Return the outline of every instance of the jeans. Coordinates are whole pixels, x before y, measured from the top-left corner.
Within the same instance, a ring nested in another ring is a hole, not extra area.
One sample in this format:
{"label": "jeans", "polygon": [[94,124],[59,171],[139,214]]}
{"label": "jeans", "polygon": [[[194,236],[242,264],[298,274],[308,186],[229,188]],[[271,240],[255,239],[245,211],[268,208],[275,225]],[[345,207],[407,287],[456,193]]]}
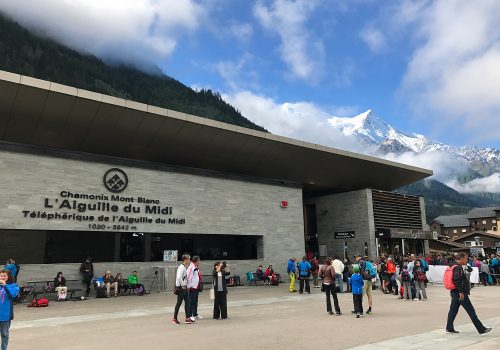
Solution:
{"label": "jeans", "polygon": [[450,291],[451,299],[451,303],[447,321],[446,330],[450,331],[455,329],[453,324],[460,307],[461,306],[465,309],[474,325],[479,333],[481,333],[485,330],[484,326],[478,318],[474,308],[470,300],[468,295],[464,294],[464,300],[460,301],[459,298],[459,293],[455,290]]}
{"label": "jeans", "polygon": [[188,317],[194,317],[198,316],[197,310],[198,302],[198,298],[199,292],[200,291],[192,289],[194,290],[189,290],[188,294],[189,306],[189,312]]}
{"label": "jeans", "polygon": [[224,292],[215,291],[214,310],[213,314],[213,318],[216,319],[222,318],[223,319],[227,319],[227,294],[228,293]]}
{"label": "jeans", "polygon": [[409,281],[404,281],[403,283],[402,281],[403,291],[403,298],[409,299],[413,299],[412,296],[411,289],[411,285]]}
{"label": "jeans", "polygon": [[308,293],[310,293],[309,277],[300,277],[300,282],[299,287],[300,285],[299,292],[302,293],[303,293],[304,289],[304,283],[305,285],[305,291]]}
{"label": "jeans", "polygon": [[416,293],[419,298],[422,297],[425,301],[427,298],[426,290],[425,286],[425,282],[423,281],[417,281],[419,280],[415,281],[416,291]]}
{"label": "jeans", "polygon": [[0,327],[1,341],[1,350],[7,350],[9,339],[9,330],[11,322],[12,321],[0,321]]}
{"label": "jeans", "polygon": [[343,275],[339,273],[336,273],[336,278],[337,284],[338,284],[340,289],[340,293],[343,293],[344,291],[343,279]]}
{"label": "jeans", "polygon": [[295,282],[296,276],[295,278],[295,273],[289,273],[290,280],[290,284],[289,288],[290,292],[294,291],[295,289]]}
{"label": "jeans", "polygon": [[178,315],[181,304],[184,302],[184,306],[186,318],[190,317],[189,316],[189,305],[188,294],[187,290],[183,289],[178,289],[177,300],[175,307],[174,314],[174,319],[177,320]]}
{"label": "jeans", "polygon": [[317,273],[313,273],[313,283],[314,287],[318,287],[319,285],[319,275]]}
{"label": "jeans", "polygon": [[332,283],[328,285],[324,284],[325,292],[326,296],[326,300],[327,312],[331,312],[332,311],[332,307],[330,298],[330,294],[333,298],[334,302],[334,306],[337,313],[341,313],[340,309],[337,296],[335,289],[335,283]]}

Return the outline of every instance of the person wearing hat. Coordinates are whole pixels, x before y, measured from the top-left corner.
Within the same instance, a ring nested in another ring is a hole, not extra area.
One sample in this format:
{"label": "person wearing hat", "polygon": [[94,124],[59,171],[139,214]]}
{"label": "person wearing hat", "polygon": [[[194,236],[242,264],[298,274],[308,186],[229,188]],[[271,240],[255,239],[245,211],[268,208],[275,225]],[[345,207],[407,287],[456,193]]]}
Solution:
{"label": "person wearing hat", "polygon": [[117,297],[118,295],[118,283],[116,282],[114,277],[112,276],[110,271],[106,271],[105,275],[103,277],[103,281],[105,285],[106,289],[106,297],[109,298],[110,296],[110,289],[113,288],[114,290],[114,296]]}
{"label": "person wearing hat", "polygon": [[353,266],[353,274],[350,279],[350,283],[353,297],[354,312],[359,319],[363,314],[363,308],[362,304],[363,296],[363,287],[364,283],[363,279],[360,274],[359,275],[360,270],[358,266]]}

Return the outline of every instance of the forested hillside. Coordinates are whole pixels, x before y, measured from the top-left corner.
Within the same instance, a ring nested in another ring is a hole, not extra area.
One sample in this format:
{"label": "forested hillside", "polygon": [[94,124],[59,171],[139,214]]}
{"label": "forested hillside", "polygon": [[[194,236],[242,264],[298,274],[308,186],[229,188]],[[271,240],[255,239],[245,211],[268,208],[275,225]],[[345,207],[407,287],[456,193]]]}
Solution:
{"label": "forested hillside", "polygon": [[224,101],[219,93],[209,90],[195,91],[176,80],[163,74],[148,74],[129,67],[108,65],[94,56],[84,55],[59,44],[49,39],[39,37],[4,16],[0,12],[0,70],[3,70],[106,94],[187,113],[258,130],[265,131],[262,127],[256,125],[241,115],[235,108]]}

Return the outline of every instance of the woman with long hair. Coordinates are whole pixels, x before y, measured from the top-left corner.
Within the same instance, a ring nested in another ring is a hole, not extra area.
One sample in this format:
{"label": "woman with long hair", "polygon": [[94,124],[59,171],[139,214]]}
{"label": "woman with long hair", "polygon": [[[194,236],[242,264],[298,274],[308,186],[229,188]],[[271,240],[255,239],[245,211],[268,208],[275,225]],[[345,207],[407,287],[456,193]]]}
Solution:
{"label": "woman with long hair", "polygon": [[213,275],[214,291],[215,298],[214,301],[214,307],[213,318],[217,320],[221,319],[223,320],[227,319],[227,293],[226,276],[230,274],[225,262],[216,262],[214,265]]}
{"label": "woman with long hair", "polygon": [[324,264],[320,270],[320,276],[323,280],[323,288],[325,292],[326,296],[326,300],[327,312],[331,315],[333,315],[332,307],[330,298],[330,294],[333,297],[335,309],[336,310],[335,315],[339,316],[342,314],[340,309],[337,296],[335,283],[336,275],[332,262],[333,259],[330,256],[324,259]]}

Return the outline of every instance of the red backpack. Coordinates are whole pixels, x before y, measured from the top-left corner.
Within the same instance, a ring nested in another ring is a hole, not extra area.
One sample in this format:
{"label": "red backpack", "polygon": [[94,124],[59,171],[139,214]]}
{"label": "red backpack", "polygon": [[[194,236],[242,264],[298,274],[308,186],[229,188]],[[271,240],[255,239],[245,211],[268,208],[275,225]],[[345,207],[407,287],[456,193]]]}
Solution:
{"label": "red backpack", "polygon": [[443,279],[443,282],[446,289],[451,290],[457,289],[453,281],[453,272],[455,267],[459,265],[454,265],[449,267],[445,270],[445,271]]}
{"label": "red backpack", "polygon": [[49,302],[47,298],[42,298],[38,299],[34,298],[30,304],[27,306],[36,307],[47,307],[49,304]]}

